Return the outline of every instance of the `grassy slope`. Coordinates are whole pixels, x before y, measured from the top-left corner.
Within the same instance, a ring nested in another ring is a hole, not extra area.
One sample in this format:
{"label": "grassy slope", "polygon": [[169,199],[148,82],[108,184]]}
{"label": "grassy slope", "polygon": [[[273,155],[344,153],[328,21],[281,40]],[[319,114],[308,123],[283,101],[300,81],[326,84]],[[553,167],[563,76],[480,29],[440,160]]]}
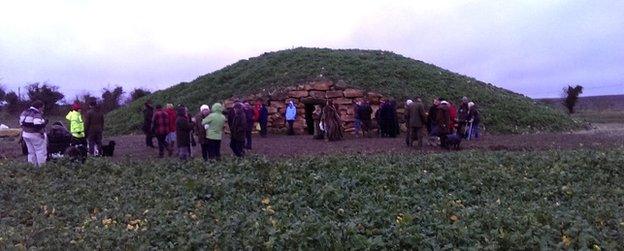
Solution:
{"label": "grassy slope", "polygon": [[112,163],[99,159],[79,168],[66,163],[48,166],[41,175],[22,163],[0,163],[0,249],[22,245],[28,248],[43,247],[50,249],[144,249],[151,246],[157,249],[296,249],[450,249],[580,249],[601,247],[605,250],[618,249],[624,241],[624,212],[622,208],[624,190],[621,148],[609,151],[497,152],[463,152],[450,154],[351,156],[273,160],[259,159],[227,160],[208,166],[201,162],[136,162]]}
{"label": "grassy slope", "polygon": [[[420,95],[429,100],[435,96],[441,96],[456,100],[465,95],[470,97],[480,105],[486,127],[493,132],[519,132],[540,130],[559,131],[575,128],[577,124],[558,111],[536,103],[529,98],[429,64],[389,52],[380,51],[299,48],[263,54],[258,57],[240,61],[215,72],[200,77],[190,83],[183,83],[155,93],[149,97],[157,103],[171,102],[188,105],[194,110],[204,103],[211,103],[235,96],[257,93],[264,89],[271,90],[321,78],[345,81],[348,85],[368,90],[373,90],[400,99]],[[140,109],[146,98],[132,103],[126,108],[115,111],[108,115],[107,130],[113,133],[128,133],[140,128]]]}

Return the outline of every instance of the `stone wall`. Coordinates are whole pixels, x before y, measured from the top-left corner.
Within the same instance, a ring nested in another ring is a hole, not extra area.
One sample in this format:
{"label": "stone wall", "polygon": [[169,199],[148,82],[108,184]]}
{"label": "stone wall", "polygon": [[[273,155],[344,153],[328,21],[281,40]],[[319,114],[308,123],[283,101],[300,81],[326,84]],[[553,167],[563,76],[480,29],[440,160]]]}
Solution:
{"label": "stone wall", "polygon": [[[338,109],[342,122],[346,132],[350,133],[354,133],[354,104],[356,100],[364,98],[368,99],[373,110],[373,118],[376,111],[378,110],[380,101],[384,96],[375,92],[368,92],[346,86],[343,82],[334,83],[330,81],[318,81],[285,88],[271,93],[265,92],[239,98],[242,100],[249,100],[253,101],[261,98],[266,101],[269,114],[268,123],[269,131],[273,133],[285,133],[287,130],[284,115],[287,100],[292,100],[297,108],[297,118],[294,124],[294,129],[297,134],[307,134],[307,126],[305,118],[305,104],[325,104],[326,100],[331,99]],[[232,108],[235,98],[226,99],[224,104],[227,109]],[[401,107],[396,110],[400,118],[403,118],[404,109]]]}

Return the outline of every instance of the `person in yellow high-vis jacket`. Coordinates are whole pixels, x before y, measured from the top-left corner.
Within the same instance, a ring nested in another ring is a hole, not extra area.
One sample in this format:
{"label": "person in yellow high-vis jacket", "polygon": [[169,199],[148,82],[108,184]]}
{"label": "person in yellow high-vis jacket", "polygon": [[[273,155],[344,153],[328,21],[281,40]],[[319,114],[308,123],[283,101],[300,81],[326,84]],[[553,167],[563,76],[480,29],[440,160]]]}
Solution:
{"label": "person in yellow high-vis jacket", "polygon": [[72,137],[72,145],[81,145],[86,146],[86,140],[84,126],[83,118],[82,117],[80,104],[77,102],[72,105],[71,110],[67,115],[66,118],[69,122],[70,130]]}

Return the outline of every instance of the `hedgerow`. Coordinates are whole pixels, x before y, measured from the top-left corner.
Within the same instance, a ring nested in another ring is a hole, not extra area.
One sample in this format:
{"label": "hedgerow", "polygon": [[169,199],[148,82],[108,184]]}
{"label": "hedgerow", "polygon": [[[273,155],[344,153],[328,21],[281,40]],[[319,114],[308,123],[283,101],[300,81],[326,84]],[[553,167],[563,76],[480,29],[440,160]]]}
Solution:
{"label": "hedgerow", "polygon": [[229,159],[216,163],[161,161],[142,162],[130,160],[114,163],[103,159],[89,160],[83,167],[66,162],[49,165],[39,172],[24,164],[3,161],[0,167],[0,248],[93,249],[429,249],[553,249],[558,248],[615,250],[624,243],[624,178],[622,149],[606,151],[587,150],[539,152],[470,152],[422,155],[329,156],[288,159],[269,159],[254,157],[240,160]]}

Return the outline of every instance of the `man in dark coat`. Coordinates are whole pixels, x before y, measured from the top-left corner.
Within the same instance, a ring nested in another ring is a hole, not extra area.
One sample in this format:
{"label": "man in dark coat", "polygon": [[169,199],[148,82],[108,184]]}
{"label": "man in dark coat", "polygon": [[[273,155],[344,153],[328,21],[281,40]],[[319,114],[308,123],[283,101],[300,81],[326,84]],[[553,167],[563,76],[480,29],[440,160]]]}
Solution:
{"label": "man in dark coat", "polygon": [[432,135],[433,130],[435,129],[436,124],[436,120],[437,110],[439,105],[439,101],[437,98],[433,100],[433,103],[431,107],[429,108],[427,120],[427,130],[429,135]]}
{"label": "man in dark coat", "polygon": [[245,137],[247,125],[247,120],[243,105],[241,102],[236,102],[233,107],[228,114],[228,124],[230,131],[231,140],[230,142],[230,146],[235,156],[240,157],[244,157],[244,151]]}
{"label": "man in dark coat", "polygon": [[357,116],[358,116],[360,120],[360,124],[363,137],[367,137],[370,136],[370,133],[372,129],[372,109],[369,102],[367,100],[363,100],[358,107],[357,112]]}
{"label": "man in dark coat", "polygon": [[194,126],[189,121],[187,111],[185,106],[179,106],[176,111],[177,115],[176,124],[176,139],[178,150],[178,155],[181,160],[186,160],[190,157],[191,141],[191,132]]}
{"label": "man in dark coat", "polygon": [[250,150],[252,149],[252,135],[254,124],[254,112],[253,108],[248,101],[245,101],[243,105],[244,110],[246,119],[245,138],[246,142],[244,148]]}
{"label": "man in dark coat", "polygon": [[258,122],[260,126],[260,136],[262,137],[266,137],[267,135],[268,114],[268,110],[263,100],[259,99],[256,102],[256,106],[258,110]]}
{"label": "man in dark coat", "polygon": [[143,117],[143,125],[142,129],[144,133],[146,138],[145,137],[146,146],[149,147],[154,148],[153,141],[154,134],[151,127],[152,125],[152,121],[154,112],[154,108],[153,108],[150,100],[149,100],[144,104]]}
{"label": "man in dark coat", "polygon": [[440,137],[440,146],[444,148],[448,148],[447,139],[447,135],[452,132],[452,123],[449,110],[450,104],[446,101],[442,101],[439,106],[437,112],[436,116],[437,132],[437,136]]}
{"label": "man in dark coat", "polygon": [[417,98],[415,102],[410,103],[407,107],[406,111],[405,116],[408,132],[409,137],[407,142],[408,146],[412,146],[412,142],[415,140],[418,140],[418,147],[421,148],[423,144],[424,134],[424,127],[426,123],[426,113],[421,99]]}
{"label": "man in dark coat", "polygon": [[469,101],[467,97],[463,97],[461,103],[457,112],[458,132],[462,137],[467,138],[468,134],[466,133],[468,129],[467,126],[468,122],[467,124],[469,114],[469,110],[468,103]]}
{"label": "man in dark coat", "polygon": [[208,105],[202,105],[200,108],[200,112],[194,116],[193,120],[194,124],[194,128],[193,130],[196,135],[198,139],[197,141],[201,148],[202,156],[205,161],[209,160],[208,159],[208,147],[206,139],[206,130],[204,126],[202,123],[203,119],[207,117],[210,113],[210,109]]}
{"label": "man in dark coat", "polygon": [[89,149],[89,154],[99,156],[102,151],[102,137],[104,126],[104,115],[99,106],[95,101],[91,101],[89,105],[89,110],[85,118],[85,130],[87,138]]}

